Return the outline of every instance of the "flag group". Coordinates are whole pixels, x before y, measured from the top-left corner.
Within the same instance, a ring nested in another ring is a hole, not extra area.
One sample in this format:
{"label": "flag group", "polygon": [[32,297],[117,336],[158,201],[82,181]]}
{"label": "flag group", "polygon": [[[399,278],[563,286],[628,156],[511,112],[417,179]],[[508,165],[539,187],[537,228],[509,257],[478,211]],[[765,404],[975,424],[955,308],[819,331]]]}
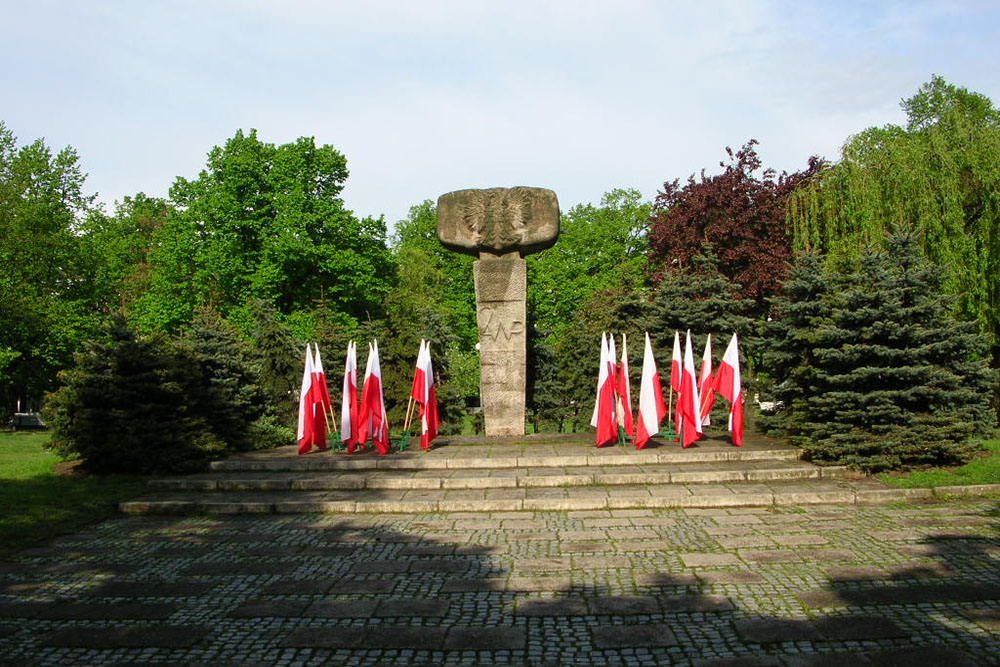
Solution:
{"label": "flag group", "polygon": [[389,450],[389,440],[377,340],[369,346],[369,352],[363,382],[359,412],[359,445],[371,440],[380,455],[386,455]]}
{"label": "flag group", "polygon": [[418,355],[411,392],[411,398],[419,407],[419,415],[421,430],[420,444],[422,449],[429,450],[431,442],[437,437],[437,431],[439,424],[433,368],[430,353],[430,341],[422,341]]}
{"label": "flag group", "polygon": [[314,358],[311,346],[306,345],[302,383],[300,388],[297,435],[299,455],[309,453],[313,447],[323,450],[327,449],[326,434],[326,407],[329,403],[329,395],[326,389],[321,360]]}

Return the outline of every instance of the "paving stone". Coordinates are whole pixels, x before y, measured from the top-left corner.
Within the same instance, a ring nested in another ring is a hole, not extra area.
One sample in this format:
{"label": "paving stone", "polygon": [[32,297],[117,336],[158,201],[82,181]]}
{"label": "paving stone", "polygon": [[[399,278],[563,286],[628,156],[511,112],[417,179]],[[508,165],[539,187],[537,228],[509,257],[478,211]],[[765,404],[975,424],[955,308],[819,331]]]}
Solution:
{"label": "paving stone", "polygon": [[374,561],[363,561],[355,563],[351,568],[351,572],[355,574],[394,573],[404,573],[408,570],[410,565],[408,561],[402,560],[378,560]]}
{"label": "paving stone", "polygon": [[804,604],[813,608],[832,607],[853,605],[914,604],[948,602],[971,602],[983,600],[1000,600],[1000,585],[979,585],[962,583],[958,584],[915,586],[895,586],[870,589],[851,590],[847,589],[834,591],[825,590],[805,592],[797,595]]}
{"label": "paving stone", "polygon": [[881,667],[979,667],[975,659],[968,657],[962,649],[943,646],[936,646],[930,645],[917,648],[899,648],[891,650],[870,652],[868,658],[872,664]]}
{"label": "paving stone", "polygon": [[726,553],[680,553],[680,557],[685,566],[690,568],[705,567],[720,567],[740,565],[740,561],[735,555]]}
{"label": "paving stone", "polygon": [[507,585],[507,579],[500,577],[491,577],[487,578],[457,579],[450,579],[442,584],[440,592],[445,593],[461,593],[487,591],[504,591]]}
{"label": "paving stone", "polygon": [[735,607],[728,597],[717,595],[694,594],[681,596],[662,596],[657,599],[664,613],[691,612],[711,612],[732,611]]}
{"label": "paving stone", "polygon": [[448,614],[449,605],[448,601],[415,599],[380,600],[374,616],[381,617],[400,617],[404,616],[427,617],[442,617]]}
{"label": "paving stone", "polygon": [[841,549],[811,549],[802,551],[802,557],[808,561],[824,562],[843,561],[857,561],[858,559],[855,553],[852,551]]}
{"label": "paving stone", "polygon": [[261,593],[273,595],[322,595],[328,592],[335,582],[332,580],[280,580],[270,584],[261,590]]}
{"label": "paving stone", "polygon": [[190,576],[240,576],[263,575],[276,575],[287,574],[296,569],[301,564],[293,562],[239,561],[222,561],[224,562],[197,563],[181,570],[180,574]]}
{"label": "paving stone", "polygon": [[885,639],[889,639],[908,636],[907,632],[890,619],[881,616],[859,615],[851,615],[849,616],[837,616],[818,619],[815,623],[816,629],[827,638],[844,641],[859,641]]}
{"label": "paving stone", "polygon": [[332,595],[363,594],[375,594],[390,593],[395,588],[396,580],[390,579],[370,579],[366,580],[350,579],[342,579],[334,582],[327,592]]}
{"label": "paving stone", "polygon": [[686,573],[640,573],[635,575],[636,585],[644,587],[691,586],[698,584],[698,578],[694,574]]}
{"label": "paving stone", "polygon": [[805,620],[774,618],[748,618],[733,620],[733,627],[737,634],[745,641],[754,643],[765,644],[800,641],[812,641],[820,638],[820,632],[810,622]]}
{"label": "paving stone", "polygon": [[453,627],[448,631],[443,648],[448,650],[489,651],[511,651],[525,648],[527,641],[527,633],[523,628],[505,627]]}
{"label": "paving stone", "polygon": [[526,599],[518,600],[515,609],[515,614],[521,616],[584,616],[588,614],[588,608],[585,600],[576,598],[561,598],[559,599]]}
{"label": "paving stone", "polygon": [[281,647],[334,649],[349,648],[356,646],[360,643],[363,636],[368,630],[362,627],[335,627],[318,628],[310,627],[295,629],[283,638],[279,643]]}
{"label": "paving stone", "polygon": [[570,576],[541,576],[539,577],[511,577],[507,583],[507,590],[513,592],[563,591],[570,588]]}
{"label": "paving stone", "polygon": [[844,566],[842,567],[829,567],[825,568],[825,572],[830,579],[834,581],[878,580],[888,577],[888,571],[883,568],[868,566]]}
{"label": "paving stone", "polygon": [[452,573],[461,573],[465,572],[469,569],[470,565],[469,561],[458,559],[435,559],[433,560],[419,560],[410,562],[410,572],[417,573],[425,572]]}
{"label": "paving stone", "polygon": [[170,582],[141,582],[119,581],[105,581],[86,591],[88,595],[96,597],[191,597],[207,595],[219,585],[213,582],[192,582],[188,581]]}
{"label": "paving stone", "polygon": [[652,597],[632,596],[599,596],[588,601],[592,612],[596,615],[629,616],[636,615],[651,615],[659,612],[659,605],[657,599]]}
{"label": "paving stone", "polygon": [[378,603],[374,600],[323,600],[314,602],[302,613],[306,616],[320,618],[369,618],[374,612]]}
{"label": "paving stone", "polygon": [[729,571],[699,572],[696,577],[703,582],[710,585],[747,584],[752,584],[764,582],[763,576],[755,572],[744,570],[739,571]]}
{"label": "paving stone", "polygon": [[201,625],[181,626],[159,625],[143,625],[111,628],[99,627],[77,627],[58,631],[48,638],[45,645],[59,647],[75,647],[99,649],[130,648],[184,648],[196,646],[210,632],[210,628]]}
{"label": "paving stone", "polygon": [[783,546],[816,545],[826,544],[829,542],[827,538],[821,535],[806,533],[803,534],[793,534],[771,535],[770,538],[776,543]]}
{"label": "paving stone", "polygon": [[571,562],[569,557],[556,557],[537,559],[525,559],[514,561],[514,569],[518,571],[525,572],[554,571],[569,571],[571,568]]}
{"label": "paving stone", "polygon": [[577,570],[610,569],[629,569],[631,566],[630,560],[621,554],[616,556],[573,556],[572,561],[572,569]]}
{"label": "paving stone", "polygon": [[299,600],[251,600],[230,611],[228,616],[235,618],[280,617],[300,617],[310,602]]}
{"label": "paving stone", "polygon": [[1000,608],[994,607],[985,608],[963,609],[960,613],[970,620],[991,632],[1000,632]]}
{"label": "paving stone", "polygon": [[610,550],[614,548],[614,544],[604,540],[589,540],[591,541],[569,542],[564,542],[560,544],[560,551],[565,554],[578,553],[600,552]]}
{"label": "paving stone", "polygon": [[42,603],[32,617],[41,619],[62,620],[114,620],[125,619],[148,620],[164,620],[173,614],[178,609],[178,605],[164,604],[130,603],[108,604],[88,604],[68,602]]}
{"label": "paving stone", "polygon": [[601,650],[627,648],[648,648],[671,647],[678,645],[677,639],[671,627],[666,624],[643,624],[641,625],[628,625],[596,626],[591,629],[594,646]]}
{"label": "paving stone", "polygon": [[362,638],[361,645],[366,648],[377,649],[392,649],[433,650],[441,648],[445,640],[447,631],[445,628],[435,627],[389,626],[373,626],[364,631]]}
{"label": "paving stone", "polygon": [[866,654],[858,652],[844,652],[840,653],[812,654],[804,654],[786,655],[782,657],[783,667],[852,667],[872,665]]}

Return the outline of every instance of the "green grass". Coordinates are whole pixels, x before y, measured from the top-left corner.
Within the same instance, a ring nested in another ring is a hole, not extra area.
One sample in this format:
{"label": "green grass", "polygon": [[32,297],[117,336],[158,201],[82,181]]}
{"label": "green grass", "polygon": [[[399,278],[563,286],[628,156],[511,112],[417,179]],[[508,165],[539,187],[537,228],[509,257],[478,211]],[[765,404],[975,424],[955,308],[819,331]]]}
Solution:
{"label": "green grass", "polygon": [[904,488],[922,488],[959,485],[1000,484],[1000,439],[994,439],[984,442],[984,455],[960,467],[918,470],[902,474],[885,474],[879,475],[883,480],[894,486]]}
{"label": "green grass", "polygon": [[72,532],[88,524],[107,518],[117,512],[117,503],[143,493],[145,486],[145,478],[124,476],[94,477],[77,475],[61,477],[54,472],[59,458],[41,447],[50,437],[45,433],[20,433],[0,432],[0,505],[3,509],[0,519],[0,555],[44,541],[58,535]]}

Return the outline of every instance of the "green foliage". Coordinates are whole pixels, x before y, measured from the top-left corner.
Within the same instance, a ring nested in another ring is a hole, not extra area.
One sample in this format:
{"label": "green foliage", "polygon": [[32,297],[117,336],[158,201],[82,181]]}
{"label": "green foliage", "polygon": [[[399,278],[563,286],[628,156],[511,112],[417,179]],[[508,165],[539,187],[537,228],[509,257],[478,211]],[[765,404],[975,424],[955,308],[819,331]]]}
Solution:
{"label": "green foliage", "polygon": [[298,389],[301,378],[304,355],[304,345],[293,336],[290,329],[279,321],[277,312],[265,300],[257,300],[248,305],[257,324],[252,332],[252,357],[262,389],[279,424],[290,427],[295,425],[297,419]]}
{"label": "green foliage", "polygon": [[197,470],[209,460],[227,452],[226,442],[211,429],[212,404],[204,399],[204,377],[195,354],[159,335],[146,338],[138,338],[120,318],[115,318],[105,341],[88,343],[77,357],[77,366],[59,374],[63,387],[48,396],[44,415],[53,433],[49,447],[64,459],[81,458],[84,470],[96,473],[133,473],[146,474]]}
{"label": "green foliage", "polygon": [[675,331],[680,331],[683,346],[686,331],[691,330],[695,357],[699,358],[704,346],[706,334],[715,334],[713,355],[720,359],[733,332],[739,335],[741,352],[754,361],[757,347],[751,320],[747,315],[753,304],[752,300],[739,298],[740,286],[731,282],[719,271],[718,262],[710,247],[705,246],[701,253],[693,257],[690,268],[665,272],[655,291],[648,328],[659,368],[670,368]]}
{"label": "green foliage", "polygon": [[16,398],[33,399],[54,385],[57,371],[69,363],[78,344],[95,330],[94,287],[90,278],[90,256],[81,249],[78,235],[80,221],[92,210],[93,198],[83,192],[85,176],[80,169],[76,152],[68,147],[54,154],[41,139],[19,148],[12,132],[0,121],[0,267],[0,350],[8,350],[5,367],[0,372],[0,404],[12,406]]}
{"label": "green foliage", "polygon": [[583,305],[599,290],[622,288],[629,290],[639,289],[645,282],[647,242],[646,233],[651,204],[642,201],[640,192],[633,189],[614,189],[604,195],[599,206],[589,204],[575,206],[561,216],[559,239],[553,247],[528,257],[528,307],[535,330],[554,346],[574,325],[574,318]]}
{"label": "green foliage", "polygon": [[[175,209],[154,236],[155,246],[148,257],[152,267],[149,291],[136,301],[133,319],[143,330],[175,331],[190,321],[197,306],[208,305],[249,331],[250,303],[260,298],[274,305],[284,317],[312,311],[315,301],[325,301],[334,309],[357,319],[376,309],[392,283],[393,265],[385,241],[386,228],[383,219],[356,219],[339,197],[348,174],[345,157],[329,145],[316,146],[312,137],[277,146],[259,141],[255,130],[245,135],[241,130],[223,146],[210,150],[206,167],[194,181],[179,177],[169,191]],[[314,319],[292,319],[306,329],[315,325]]]}
{"label": "green foliage", "polygon": [[835,167],[820,173],[794,194],[786,217],[794,235],[796,248],[824,251],[833,263],[854,261],[870,246],[883,244],[885,231],[898,224],[920,230],[923,254],[947,270],[942,283],[946,292],[957,297],[954,308],[960,318],[978,321],[982,330],[990,333],[994,363],[1000,360],[1000,252],[1000,120],[1000,113],[985,96],[957,87],[936,75],[913,96],[900,104],[909,117],[905,128],[892,125],[868,129],[852,137],[844,146],[841,161]]}
{"label": "green foliage", "polygon": [[985,337],[974,332],[969,325],[954,322],[950,314],[951,300],[941,294],[941,271],[921,256],[918,238],[913,232],[902,231],[890,236],[886,253],[866,252],[855,271],[822,287],[810,273],[819,260],[805,256],[795,268],[792,289],[775,304],[780,323],[773,326],[770,370],[788,411],[782,423],[795,442],[802,445],[808,458],[819,462],[846,464],[870,471],[919,464],[948,464],[969,459],[974,450],[973,439],[987,436],[995,424],[988,400],[995,375],[987,366]]}
{"label": "green foliage", "polygon": [[196,354],[207,382],[201,388],[202,400],[213,406],[211,416],[212,428],[223,437],[230,446],[239,451],[272,447],[293,441],[294,435],[290,428],[278,429],[273,409],[266,392],[258,383],[258,377],[246,352],[238,331],[215,311],[205,309],[197,313],[191,327],[186,333],[183,340]]}

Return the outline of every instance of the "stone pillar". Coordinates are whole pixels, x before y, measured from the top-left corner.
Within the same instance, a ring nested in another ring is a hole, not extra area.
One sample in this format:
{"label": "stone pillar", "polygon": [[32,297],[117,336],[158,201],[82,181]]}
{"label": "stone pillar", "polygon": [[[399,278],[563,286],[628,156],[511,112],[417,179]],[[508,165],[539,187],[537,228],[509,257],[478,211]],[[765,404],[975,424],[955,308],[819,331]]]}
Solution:
{"label": "stone pillar", "polygon": [[482,397],[486,434],[495,436],[523,435],[525,423],[526,347],[526,261],[519,257],[479,261],[473,262],[480,346]]}
{"label": "stone pillar", "polygon": [[443,195],[438,200],[438,239],[448,249],[480,257],[474,264],[474,272],[481,359],[481,379],[486,436],[524,435],[525,422],[526,352],[526,264],[524,255],[551,247],[556,241],[559,231],[559,209],[555,193],[548,189],[526,187],[459,190]]}

